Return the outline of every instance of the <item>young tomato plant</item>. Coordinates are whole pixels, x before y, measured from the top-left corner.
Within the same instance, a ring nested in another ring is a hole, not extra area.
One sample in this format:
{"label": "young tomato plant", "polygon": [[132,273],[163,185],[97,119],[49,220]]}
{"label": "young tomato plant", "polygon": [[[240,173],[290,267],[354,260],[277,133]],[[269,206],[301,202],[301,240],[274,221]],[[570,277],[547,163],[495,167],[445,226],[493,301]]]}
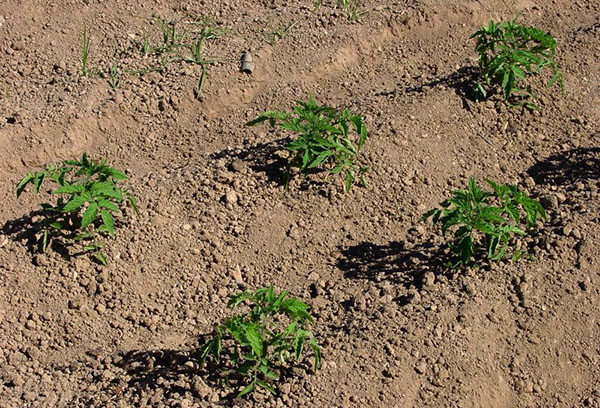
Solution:
{"label": "young tomato plant", "polygon": [[[494,192],[486,192],[479,188],[473,179],[469,177],[467,190],[457,190],[453,192],[451,198],[442,202],[441,207],[433,209],[424,214],[423,219],[431,217],[434,225],[439,224],[444,235],[451,227],[456,227],[453,241],[450,245],[450,249],[456,258],[450,264],[454,268],[462,266],[477,267],[482,251],[489,260],[499,260],[507,257],[509,249],[514,249],[514,235],[526,235],[526,229],[522,229],[523,217],[519,207],[524,211],[525,227],[529,229],[535,226],[539,217],[546,219],[546,213],[539,202],[530,198],[523,192],[508,184],[502,185],[486,179]],[[513,250],[512,260],[517,260],[524,254],[520,249]]]}
{"label": "young tomato plant", "polygon": [[[290,154],[284,174],[285,183],[287,188],[292,175],[291,168],[299,168],[304,177],[317,171],[325,171],[331,174],[343,174],[345,179],[345,190],[349,191],[358,178],[363,185],[367,185],[365,175],[369,168],[359,165],[359,153],[367,139],[367,130],[361,117],[351,113],[346,109],[340,112],[331,107],[318,105],[312,96],[308,102],[298,101],[292,112],[267,111],[245,125],[252,126],[267,120],[273,125],[279,122],[279,127],[299,135],[286,146]],[[353,128],[355,136],[351,136]]]}
{"label": "young tomato plant", "polygon": [[115,220],[113,214],[121,212],[119,205],[126,201],[132,206],[135,212],[139,215],[136,199],[126,190],[121,189],[116,185],[119,181],[129,179],[125,174],[107,165],[105,161],[92,161],[84,153],[81,160],[65,160],[58,166],[51,164],[42,171],[29,173],[17,183],[16,192],[18,198],[28,185],[32,184],[36,193],[39,193],[45,180],[49,180],[57,186],[50,194],[58,196],[54,203],[43,203],[41,211],[42,217],[37,226],[41,234],[37,239],[42,251],[46,251],[53,241],[64,247],[70,246],[82,240],[84,250],[93,253],[102,264],[107,265],[106,257],[101,251],[105,243],[95,240],[100,235],[115,235]]}
{"label": "young tomato plant", "polygon": [[488,26],[484,26],[470,37],[476,39],[476,51],[479,55],[479,77],[474,87],[475,97],[483,99],[487,98],[499,89],[506,101],[512,105],[522,106],[532,111],[538,107],[531,101],[535,96],[531,84],[527,83],[530,77],[538,74],[547,66],[552,72],[552,76],[548,83],[548,87],[558,84],[564,93],[563,74],[554,61],[556,41],[549,33],[535,27],[527,27],[517,24],[515,19],[506,23],[497,23],[491,20]]}
{"label": "young tomato plant", "polygon": [[312,350],[314,358],[314,370],[321,367],[321,349],[311,332],[305,329],[306,323],[312,323],[313,319],[308,312],[309,305],[288,296],[286,291],[276,295],[272,287],[259,289],[254,292],[248,291],[231,296],[228,305],[233,308],[248,300],[253,305],[248,313],[234,316],[227,319],[224,324],[217,328],[217,334],[201,348],[201,366],[209,355],[217,365],[217,371],[224,383],[229,386],[244,386],[237,395],[239,397],[249,393],[259,386],[275,394],[276,392],[270,382],[279,378],[278,369],[291,360],[300,361],[306,344]]}

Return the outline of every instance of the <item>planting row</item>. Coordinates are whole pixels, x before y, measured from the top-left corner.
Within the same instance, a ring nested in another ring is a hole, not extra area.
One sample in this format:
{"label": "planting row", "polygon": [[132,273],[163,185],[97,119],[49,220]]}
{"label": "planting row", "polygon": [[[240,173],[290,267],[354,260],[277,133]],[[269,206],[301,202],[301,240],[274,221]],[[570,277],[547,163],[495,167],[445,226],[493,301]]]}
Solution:
{"label": "planting row", "polygon": [[[210,372],[217,373],[223,384],[232,387],[240,397],[260,387],[275,393],[273,382],[279,378],[281,368],[293,362],[300,362],[308,349],[312,354],[315,370],[321,366],[321,347],[306,326],[313,322],[308,305],[284,292],[278,294],[270,287],[241,293],[230,298],[229,305],[234,308],[249,302],[249,312],[228,318],[201,348],[201,362]],[[84,153],[80,160],[67,160],[28,174],[17,183],[16,192],[19,197],[30,184],[36,193],[44,191],[45,183],[53,183],[49,193],[55,199],[42,204],[31,227],[32,246],[43,252],[49,249],[69,252],[73,249],[88,253],[101,264],[108,265],[104,239],[115,234],[118,224],[114,220],[128,204],[139,217],[137,200],[121,183],[129,176],[107,164],[106,160],[92,160]],[[540,203],[515,186],[487,180],[488,190],[482,188],[470,177],[466,189],[453,191],[448,199],[422,216],[422,220],[431,219],[444,235],[450,232],[448,268],[479,267],[484,260],[494,261],[508,258],[515,260],[528,255],[526,248],[521,248],[517,237],[527,235],[546,214]],[[285,188],[289,188],[289,182],[297,173],[306,178],[321,175],[342,178],[345,191],[350,191],[357,183],[366,187],[369,168],[362,164],[360,154],[368,138],[368,132],[362,117],[349,111],[320,105],[312,97],[306,102],[298,102],[291,112],[267,111],[245,125],[254,126],[266,121],[291,133],[287,147],[289,157],[282,171]],[[520,26],[514,21],[501,24],[491,22],[472,36],[477,39],[480,73],[472,89],[478,98],[486,98],[498,92],[511,104],[534,110],[532,85],[519,85],[531,74],[537,74],[546,66],[553,72],[549,85],[562,84],[562,75],[554,63],[555,41],[549,34],[535,28]],[[215,34],[203,29],[201,38],[191,49],[194,57],[191,61],[203,66],[207,63],[202,56],[202,42]],[[87,67],[88,40],[86,31],[83,44],[82,73],[92,73]],[[176,35],[174,26],[166,25],[164,42],[174,46]]]}

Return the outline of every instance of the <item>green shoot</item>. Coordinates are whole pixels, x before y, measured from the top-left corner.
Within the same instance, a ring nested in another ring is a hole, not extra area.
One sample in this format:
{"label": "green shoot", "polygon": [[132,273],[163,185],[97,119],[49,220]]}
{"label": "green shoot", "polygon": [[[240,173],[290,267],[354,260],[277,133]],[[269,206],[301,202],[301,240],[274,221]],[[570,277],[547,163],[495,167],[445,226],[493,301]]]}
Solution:
{"label": "green shoot", "polygon": [[110,69],[108,77],[108,82],[111,87],[113,90],[117,89],[120,85],[120,79],[118,67],[117,62],[113,62],[113,63]]}
{"label": "green shoot", "polygon": [[292,29],[298,22],[294,21],[286,25],[280,24],[275,27],[271,29],[270,34],[269,45],[273,46],[279,41],[286,37],[290,33]]}
{"label": "green shoot", "polygon": [[339,4],[346,13],[347,17],[350,22],[354,22],[359,20],[363,15],[367,14],[367,11],[361,9],[360,0],[339,0]]}
{"label": "green shoot", "polygon": [[367,130],[360,115],[350,113],[347,109],[340,112],[329,106],[319,106],[312,96],[308,102],[298,101],[292,113],[287,112],[271,111],[266,112],[246,124],[246,126],[253,126],[267,120],[274,126],[277,122],[281,128],[299,135],[286,146],[290,154],[284,174],[285,183],[287,188],[292,175],[291,168],[299,168],[304,177],[321,170],[333,175],[342,174],[345,180],[345,190],[349,191],[356,180],[360,180],[362,185],[367,186],[365,175],[368,171],[368,167],[358,165],[360,151],[367,139]]}
{"label": "green shoot", "polygon": [[[516,187],[508,184],[501,185],[489,180],[485,180],[492,188],[494,192],[486,192],[479,188],[473,179],[469,177],[467,190],[457,190],[452,193],[452,197],[440,204],[441,208],[435,208],[424,214],[423,219],[431,218],[434,225],[439,223],[443,234],[455,226],[454,241],[449,245],[454,258],[449,265],[455,268],[463,266],[477,267],[482,256],[494,261],[507,258],[510,248],[514,249],[511,260],[516,260],[524,254],[519,248],[514,248],[514,235],[525,236],[527,230],[532,228],[536,225],[538,218],[547,219],[545,211],[539,202],[530,198]],[[524,212],[524,216],[519,210],[519,206]]]}
{"label": "green shoot", "polygon": [[120,205],[126,201],[139,216],[137,201],[130,192],[117,187],[117,182],[128,179],[124,173],[107,165],[105,160],[101,161],[90,160],[84,153],[81,160],[65,160],[58,166],[53,164],[40,171],[29,173],[17,183],[16,192],[18,198],[28,185],[32,184],[35,192],[39,193],[44,182],[48,181],[58,185],[51,194],[58,197],[55,203],[42,203],[42,217],[37,226],[41,234],[38,243],[44,253],[53,241],[65,247],[84,241],[83,249],[93,254],[102,264],[106,265],[106,256],[100,251],[104,246],[103,242],[95,241],[98,236],[115,235],[115,219],[113,214],[121,212]]}
{"label": "green shoot", "polygon": [[515,19],[506,23],[497,23],[491,20],[488,26],[484,26],[470,37],[477,39],[475,48],[479,56],[479,77],[474,86],[474,93],[477,98],[482,99],[488,98],[499,90],[503,97],[510,105],[523,107],[530,110],[538,109],[532,101],[535,97],[531,84],[528,83],[529,77],[539,75],[544,68],[549,68],[552,72],[552,76],[548,83],[548,88],[557,83],[564,94],[563,74],[554,61],[556,41],[549,33],[534,27],[527,27],[517,24]]}
{"label": "green shoot", "polygon": [[217,366],[218,372],[223,382],[228,385],[234,385],[240,389],[237,396],[241,397],[250,393],[259,387],[275,394],[276,390],[271,384],[273,380],[279,379],[279,369],[293,360],[300,363],[304,349],[309,347],[314,357],[314,370],[321,367],[321,349],[312,333],[305,328],[306,324],[314,321],[308,311],[310,306],[294,298],[288,297],[287,291],[276,295],[272,287],[259,289],[254,292],[248,291],[231,296],[228,304],[232,309],[247,301],[252,305],[249,312],[228,318],[223,325],[218,327],[216,335],[201,347],[201,366],[209,356]]}
{"label": "green shoot", "polygon": [[81,60],[82,66],[81,71],[83,76],[87,76],[90,72],[88,68],[88,62],[90,46],[90,40],[88,34],[87,26],[84,25],[82,43],[82,53]]}
{"label": "green shoot", "polygon": [[142,48],[142,54],[144,57],[148,57],[152,52],[151,39],[149,35],[144,35],[143,39]]}

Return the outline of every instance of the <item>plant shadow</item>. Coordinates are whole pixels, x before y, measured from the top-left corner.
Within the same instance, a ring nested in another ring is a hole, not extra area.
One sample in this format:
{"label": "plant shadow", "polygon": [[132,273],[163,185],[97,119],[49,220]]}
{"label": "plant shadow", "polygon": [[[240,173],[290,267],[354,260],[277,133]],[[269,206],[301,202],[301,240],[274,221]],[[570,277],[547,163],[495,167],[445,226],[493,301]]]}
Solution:
{"label": "plant shadow", "polygon": [[[44,227],[36,220],[40,217],[45,217],[48,213],[43,210],[34,210],[29,213],[19,218],[6,221],[4,225],[0,228],[0,232],[5,236],[12,236],[13,240],[18,241],[24,241],[28,250],[32,255],[41,251],[41,245],[39,237],[42,233]],[[70,254],[69,246],[56,240],[52,240],[49,246],[51,250],[53,250],[66,260],[72,260],[70,259],[84,253]]]}
{"label": "plant shadow", "polygon": [[284,138],[270,142],[258,143],[248,148],[244,148],[240,153],[229,149],[214,153],[209,157],[214,160],[225,159],[229,160],[228,167],[234,171],[236,166],[234,163],[235,159],[242,161],[252,170],[256,172],[265,174],[270,182],[274,183],[279,186],[284,186],[285,184],[283,173],[287,160],[282,153],[290,139]]}
{"label": "plant shadow", "polygon": [[[192,383],[195,376],[197,376],[199,371],[194,363],[198,361],[200,356],[198,350],[192,349],[188,351],[184,350],[161,349],[152,351],[140,350],[133,350],[121,355],[119,361],[115,362],[116,366],[124,370],[128,376],[127,387],[142,392],[159,389],[163,392],[166,399],[171,397],[182,396],[189,392],[196,393],[192,387],[185,385]],[[180,381],[182,377],[188,381]]]}
{"label": "plant shadow", "polygon": [[528,175],[538,184],[554,185],[573,184],[579,181],[584,181],[592,179],[598,180],[600,177],[600,147],[586,147],[573,149],[553,155],[535,164],[527,170]]}
{"label": "plant shadow", "polygon": [[432,272],[437,275],[448,272],[443,260],[447,259],[446,249],[428,242],[409,246],[404,242],[394,241],[384,245],[379,245],[368,242],[363,242],[357,245],[342,249],[342,256],[337,263],[338,268],[344,272],[345,277],[355,279],[365,279],[377,282],[385,280],[402,285],[406,288],[415,287],[420,290],[423,285],[423,277],[426,272]]}
{"label": "plant shadow", "polygon": [[460,68],[454,72],[441,78],[419,84],[406,86],[402,84],[398,84],[398,88],[391,91],[387,91],[376,94],[378,96],[401,95],[421,93],[428,89],[432,89],[439,86],[442,86],[453,89],[462,101],[464,110],[472,111],[469,103],[476,102],[477,99],[473,91],[473,85],[478,75],[478,68],[473,66],[468,66]]}
{"label": "plant shadow", "polygon": [[[265,174],[269,182],[273,183],[279,187],[286,186],[284,174],[288,163],[286,146],[292,138],[288,137],[269,142],[256,144],[239,152],[229,149],[214,153],[209,157],[214,160],[226,159],[228,163],[227,167],[232,171],[237,171],[239,168],[235,161],[240,161],[249,167],[252,171]],[[320,168],[311,169],[309,177],[304,177],[300,174],[295,172],[291,174],[288,187],[302,191],[306,191],[312,189],[319,191],[321,195],[326,195],[326,189],[328,183],[313,176],[327,172]]]}
{"label": "plant shadow", "polygon": [[[163,349],[150,351],[144,350],[134,350],[123,353],[114,365],[125,371],[128,379],[124,385],[127,389],[145,394],[149,391],[160,390],[166,400],[183,396],[188,392],[200,399],[206,398],[209,392],[220,391],[228,387],[231,391],[225,395],[221,394],[221,399],[214,404],[230,406],[239,399],[237,395],[240,389],[245,385],[242,378],[231,378],[227,387],[220,376],[221,365],[217,364],[211,359],[207,359],[204,367],[197,367],[201,357],[201,348],[191,346],[186,350]],[[298,368],[306,370],[311,368],[304,361],[291,367],[280,367],[280,378],[278,382],[284,383],[287,378],[292,378],[295,374],[294,370]],[[200,335],[200,344],[210,339],[211,335]],[[196,381],[200,381],[200,388],[195,385]]]}

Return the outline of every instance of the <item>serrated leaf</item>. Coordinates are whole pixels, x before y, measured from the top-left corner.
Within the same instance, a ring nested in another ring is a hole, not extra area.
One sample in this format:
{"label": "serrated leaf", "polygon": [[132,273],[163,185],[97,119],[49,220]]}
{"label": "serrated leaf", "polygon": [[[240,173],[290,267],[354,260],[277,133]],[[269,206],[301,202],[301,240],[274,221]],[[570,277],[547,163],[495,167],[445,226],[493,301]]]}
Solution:
{"label": "serrated leaf", "polygon": [[276,392],[274,388],[268,384],[263,380],[257,380],[256,383],[263,388],[267,390],[273,394],[276,394]]}
{"label": "serrated leaf", "polygon": [[120,190],[113,185],[107,182],[98,182],[92,184],[91,188],[92,194],[96,197],[103,197],[116,199],[120,201],[122,200],[122,194]]}
{"label": "serrated leaf", "polygon": [[116,212],[120,212],[120,211],[119,207],[114,204],[114,203],[107,199],[102,199],[98,200],[98,206],[105,208],[108,210]]}
{"label": "serrated leaf", "polygon": [[242,389],[237,395],[238,399],[239,398],[249,393],[254,390],[255,386],[255,384],[256,383],[252,382]]}
{"label": "serrated leaf", "polygon": [[266,377],[272,380],[275,380],[279,378],[279,376],[267,366],[263,365],[261,365],[259,369]]}
{"label": "serrated leaf", "polygon": [[130,178],[124,173],[116,169],[109,167],[105,168],[105,172],[111,176],[114,180],[126,180]]}
{"label": "serrated leaf", "polygon": [[84,229],[88,227],[96,218],[98,209],[98,205],[95,203],[91,203],[88,207],[84,212],[82,216],[81,225],[81,229]]}
{"label": "serrated leaf", "polygon": [[64,206],[62,210],[64,212],[71,212],[78,209],[86,203],[87,201],[85,197],[76,195],[78,196],[73,196]]}
{"label": "serrated leaf", "polygon": [[103,223],[107,230],[111,235],[115,235],[114,224],[114,219],[111,213],[105,209],[101,209],[101,216]]}
{"label": "serrated leaf", "polygon": [[26,176],[21,179],[17,185],[16,189],[16,193],[17,197],[18,198],[24,190],[27,185],[32,182],[36,178],[35,173],[28,173]]}
{"label": "serrated leaf", "polygon": [[54,194],[72,194],[83,193],[85,190],[84,186],[79,184],[71,184],[69,185],[65,185],[60,187],[55,190],[54,189]]}
{"label": "serrated leaf", "polygon": [[253,353],[257,356],[262,356],[263,350],[263,343],[259,333],[255,325],[251,325],[245,328],[245,335],[252,349]]}
{"label": "serrated leaf", "polygon": [[99,251],[96,254],[95,252],[95,257],[99,260],[102,265],[107,266],[108,264],[107,260],[103,253]]}
{"label": "serrated leaf", "polygon": [[313,168],[320,166],[325,160],[331,156],[332,152],[328,150],[322,152],[315,158],[313,162],[308,165],[308,169]]}

